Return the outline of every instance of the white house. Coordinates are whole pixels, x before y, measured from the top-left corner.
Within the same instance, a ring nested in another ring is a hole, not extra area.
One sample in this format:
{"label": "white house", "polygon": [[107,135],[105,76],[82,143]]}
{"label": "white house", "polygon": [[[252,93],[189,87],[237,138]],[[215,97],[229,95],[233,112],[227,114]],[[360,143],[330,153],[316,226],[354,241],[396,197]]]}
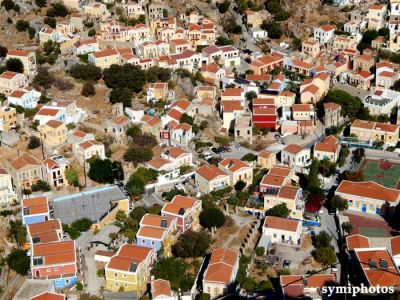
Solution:
{"label": "white house", "polygon": [[74,44],[74,47],[75,55],[83,55],[88,54],[94,52],[96,52],[100,50],[99,47],[97,40],[94,38],[90,38],[88,39],[84,39],[80,40]]}
{"label": "white house", "polygon": [[176,147],[172,147],[167,149],[162,153],[161,152],[161,157],[166,159],[174,163],[175,167],[178,168],[185,165],[192,165],[193,161],[193,155],[191,152],[183,150],[182,148]]}
{"label": "white house", "polygon": [[56,120],[61,122],[65,122],[66,120],[66,116],[65,111],[59,108],[55,107],[49,107],[43,106],[39,111],[36,115],[35,114],[34,120],[39,122],[40,125],[45,124],[49,121],[52,120]]}
{"label": "white house", "polygon": [[0,204],[2,207],[9,206],[12,202],[17,200],[17,195],[13,189],[12,181],[11,176],[4,168],[0,167]]}
{"label": "white house", "polygon": [[8,103],[11,104],[18,106],[21,106],[26,109],[31,109],[36,107],[41,96],[41,93],[33,89],[28,90],[24,89],[20,90],[15,90],[10,93],[7,97]]}
{"label": "white house", "polygon": [[88,140],[81,143],[73,145],[73,153],[76,160],[82,165],[89,159],[94,156],[98,156],[101,160],[106,158],[105,153],[105,145],[95,140]]}
{"label": "white house", "polygon": [[272,243],[287,243],[295,245],[300,245],[301,243],[302,224],[300,220],[288,219],[279,217],[271,216],[267,216],[265,219],[262,230],[262,234],[268,236]]}
{"label": "white house", "polygon": [[291,167],[301,167],[301,168],[306,166],[309,165],[311,156],[310,149],[302,147],[302,146],[295,144],[288,144],[281,152],[281,161],[286,164],[287,164]]}
{"label": "white house", "polygon": [[325,44],[329,42],[334,36],[334,34],[335,28],[332,26],[327,24],[325,25],[324,25],[314,29],[314,38],[317,39],[320,44]]}
{"label": "white house", "polygon": [[144,115],[144,110],[135,110],[131,108],[127,107],[124,110],[125,114],[129,117],[132,123],[136,124],[141,123],[141,121]]}

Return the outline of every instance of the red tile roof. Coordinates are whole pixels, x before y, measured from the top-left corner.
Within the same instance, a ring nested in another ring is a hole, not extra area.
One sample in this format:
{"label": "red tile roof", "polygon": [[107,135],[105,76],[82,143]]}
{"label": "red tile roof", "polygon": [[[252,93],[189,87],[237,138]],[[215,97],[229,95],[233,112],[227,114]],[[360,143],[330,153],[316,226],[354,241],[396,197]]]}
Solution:
{"label": "red tile roof", "polygon": [[359,234],[353,234],[355,235],[347,236],[346,239],[347,247],[350,252],[356,248],[369,248],[369,238]]}
{"label": "red tile roof", "polygon": [[170,286],[170,282],[166,280],[162,279],[156,279],[158,280],[153,280],[151,283],[151,293],[153,298],[158,297],[171,297],[172,295],[171,287]]}
{"label": "red tile roof", "polygon": [[16,170],[18,170],[28,165],[34,165],[38,166],[39,164],[36,160],[35,158],[28,154],[23,154],[23,155],[18,157],[11,161],[11,166]]}
{"label": "red tile roof", "polygon": [[336,193],[351,195],[368,198],[374,200],[374,199],[382,201],[395,202],[400,198],[400,190],[393,189],[387,188],[377,183],[372,181],[360,182],[355,182],[351,181],[343,180],[339,185],[336,191]]}
{"label": "red tile roof", "polygon": [[227,176],[227,174],[216,166],[214,165],[204,165],[202,166],[196,170],[196,173],[203,177],[204,178],[209,181],[213,180],[220,176]]}
{"label": "red tile roof", "polygon": [[300,221],[298,220],[283,218],[272,216],[267,216],[265,219],[264,224],[263,226],[267,228],[276,229],[287,231],[296,232],[300,223]]}
{"label": "red tile roof", "polygon": [[305,148],[299,145],[295,144],[290,144],[286,146],[282,151],[283,151],[296,155],[302,151],[303,150],[305,150]]}
{"label": "red tile roof", "polygon": [[156,253],[154,249],[140,246],[133,244],[125,244],[121,246],[116,255],[113,256],[107,264],[106,268],[114,269],[128,272],[132,264],[136,264],[138,265],[147,259],[152,253]]}
{"label": "red tile roof", "polygon": [[222,283],[229,284],[233,275],[234,268],[238,261],[239,253],[234,250],[226,248],[220,248],[214,250],[211,256],[209,264],[204,275],[204,281]]}

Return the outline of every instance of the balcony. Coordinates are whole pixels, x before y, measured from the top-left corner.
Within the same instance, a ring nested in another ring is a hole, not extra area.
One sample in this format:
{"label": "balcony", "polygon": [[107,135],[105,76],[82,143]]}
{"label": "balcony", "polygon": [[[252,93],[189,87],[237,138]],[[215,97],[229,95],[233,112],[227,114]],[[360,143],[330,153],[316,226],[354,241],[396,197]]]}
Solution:
{"label": "balcony", "polygon": [[229,185],[225,182],[220,182],[212,185],[213,190],[219,190],[227,187]]}

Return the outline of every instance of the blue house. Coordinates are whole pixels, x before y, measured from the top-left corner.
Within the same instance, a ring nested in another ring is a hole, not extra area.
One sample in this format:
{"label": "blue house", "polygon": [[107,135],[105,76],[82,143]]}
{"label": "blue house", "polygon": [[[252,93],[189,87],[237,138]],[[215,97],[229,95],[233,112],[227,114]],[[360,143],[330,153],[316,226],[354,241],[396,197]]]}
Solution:
{"label": "blue house", "polygon": [[29,198],[21,200],[22,214],[22,221],[24,225],[34,224],[36,223],[43,222],[49,220],[49,212],[48,201],[47,197],[37,197],[35,198]]}
{"label": "blue house", "polygon": [[143,217],[140,223],[140,228],[136,236],[137,245],[146,247],[153,248],[163,256],[167,257],[171,255],[171,250],[172,246],[176,241],[178,228],[176,218],[164,217],[159,215],[147,214],[143,216]]}

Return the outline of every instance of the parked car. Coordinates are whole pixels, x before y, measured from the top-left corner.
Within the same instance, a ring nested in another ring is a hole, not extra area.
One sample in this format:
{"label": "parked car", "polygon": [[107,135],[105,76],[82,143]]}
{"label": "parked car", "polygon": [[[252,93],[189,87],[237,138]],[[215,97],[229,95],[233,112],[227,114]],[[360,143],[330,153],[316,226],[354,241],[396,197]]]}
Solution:
{"label": "parked car", "polygon": [[222,146],[218,147],[219,154],[220,153],[225,153],[226,151],[224,147]]}
{"label": "parked car", "polygon": [[283,267],[284,269],[288,269],[291,263],[291,261],[289,260],[284,260],[283,263]]}
{"label": "parked car", "polygon": [[235,147],[237,150],[241,150],[242,148],[243,147],[239,144],[236,144]]}
{"label": "parked car", "polygon": [[219,148],[214,147],[210,149],[216,154],[219,154],[220,153]]}

